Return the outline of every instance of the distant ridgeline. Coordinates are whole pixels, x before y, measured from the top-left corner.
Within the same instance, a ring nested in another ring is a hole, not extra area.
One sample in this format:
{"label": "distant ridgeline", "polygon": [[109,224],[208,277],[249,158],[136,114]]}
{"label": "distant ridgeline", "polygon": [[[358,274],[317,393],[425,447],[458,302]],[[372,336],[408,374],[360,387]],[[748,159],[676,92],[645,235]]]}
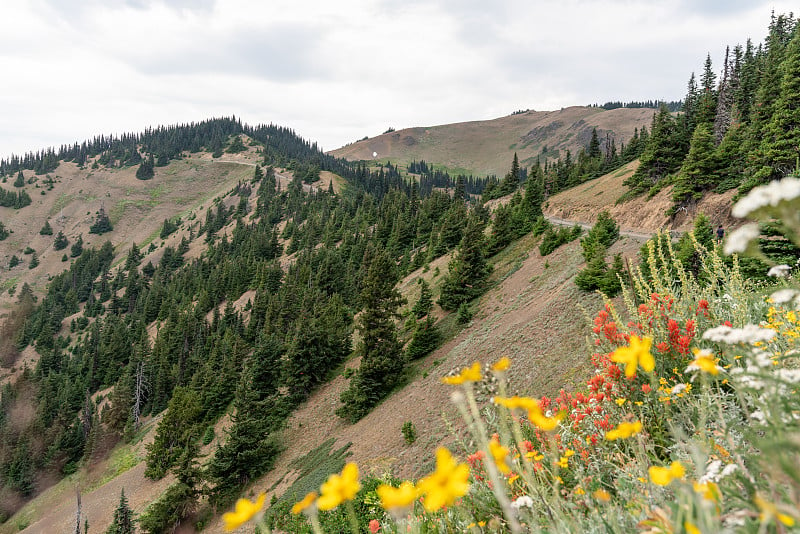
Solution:
{"label": "distant ridgeline", "polygon": [[646,101],[633,101],[629,102],[615,101],[610,101],[601,105],[593,104],[589,107],[599,107],[606,110],[610,110],[622,108],[648,108],[657,109],[664,105],[671,112],[676,112],[681,110],[683,105],[683,101],[672,101],[648,100]]}
{"label": "distant ridgeline", "polygon": [[202,151],[212,152],[218,158],[227,146],[231,135],[245,134],[262,144],[265,156],[277,164],[285,163],[292,159],[327,160],[327,164],[333,164],[334,159],[319,151],[316,145],[299,138],[289,129],[270,124],[251,127],[232,117],[213,119],[196,123],[150,128],[139,134],[130,133],[119,136],[98,136],[90,140],[70,145],[63,145],[57,150],[52,148],[19,156],[13,155],[6,159],[0,159],[0,175],[10,175],[22,170],[33,170],[37,175],[51,172],[63,161],[84,165],[88,159],[99,156],[96,161],[98,165],[116,167],[138,165],[145,161],[148,155],[153,157],[155,166],[165,166],[172,159],[180,158],[183,152],[195,153]]}
{"label": "distant ridgeline", "polygon": [[726,48],[720,76],[713,69],[710,55],[706,58],[699,82],[692,72],[680,114],[675,116],[669,106],[662,106],[654,116],[649,137],[640,157],[641,165],[626,184],[630,189],[623,199],[646,193],[652,195],[666,186],[674,185],[672,213],[695,203],[708,191],[721,192],[738,188],[740,195],[760,184],[775,180],[797,171],[800,154],[800,69],[800,31],[797,20],[791,15],[773,15],[765,42],[756,46],[749,38],[745,44]]}
{"label": "distant ridgeline", "polygon": [[[278,435],[292,409],[334,374],[353,351],[351,334],[356,327],[362,331],[355,353],[362,358],[338,413],[349,421],[363,416],[404,379],[406,362],[434,350],[438,339],[429,303],[415,305],[415,319],[398,328],[393,319],[401,302],[393,287],[402,276],[451,251],[456,252],[443,294],[435,295],[449,311],[463,307],[487,288],[486,233],[491,216],[476,197],[482,188],[463,177],[450,180],[419,164],[420,180],[403,176],[397,166],[351,163],[328,156],[290,130],[271,125],[251,128],[234,119],[216,119],[192,125],[156,128],[141,134],[106,138],[2,161],[3,173],[50,169],[59,156],[85,163],[97,155],[107,165],[137,164],[136,153],[152,156],[156,166],[192,150],[240,151],[241,134],[248,135],[263,157],[250,179],[236,186],[203,215],[166,221],[162,235],[184,231],[179,245],[140,249],[134,245],[114,268],[114,245],[77,249],[68,270],[53,277],[38,303],[27,284],[17,290],[17,308],[3,327],[0,366],[14,367],[23,348],[33,346],[41,356],[36,365],[0,391],[0,494],[16,497],[0,499],[0,521],[54,480],[104,456],[116,442],[139,438],[142,418],[166,411],[147,456],[147,477],[160,478],[172,470],[179,481],[140,520],[140,527],[154,533],[196,507],[203,486],[211,487],[211,506],[226,506],[246,484],[270,469],[281,447]],[[499,250],[541,221],[543,177],[538,173],[521,187],[517,159],[503,184],[517,192],[505,212],[502,234],[490,236],[492,250]],[[209,456],[207,470],[196,469],[199,446],[212,441],[214,423],[233,408],[235,413],[225,439]],[[315,182],[322,171],[333,171],[347,180],[341,192],[331,187],[305,188],[303,182]],[[274,167],[292,168],[295,177],[285,189],[279,189]],[[185,259],[190,244],[199,240],[207,247],[199,258]],[[232,305],[247,291],[253,291],[242,307]],[[280,257],[293,253],[293,262],[285,269]],[[158,262],[145,255],[159,249]],[[112,387],[105,400],[95,394]],[[157,321],[154,340],[147,329]],[[22,411],[31,415],[23,420],[13,415]],[[413,352],[402,349],[408,339]]]}

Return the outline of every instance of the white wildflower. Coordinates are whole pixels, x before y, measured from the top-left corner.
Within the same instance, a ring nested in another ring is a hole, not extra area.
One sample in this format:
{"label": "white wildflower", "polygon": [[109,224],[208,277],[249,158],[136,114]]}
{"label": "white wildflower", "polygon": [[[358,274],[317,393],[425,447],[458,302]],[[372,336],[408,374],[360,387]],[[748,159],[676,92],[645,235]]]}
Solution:
{"label": "white wildflower", "polygon": [[777,207],[782,201],[790,201],[800,196],[800,179],[791,177],[787,177],[780,180],[773,181],[768,184],[754,188],[743,198],[734,205],[731,212],[734,217],[743,218],[765,207]]}
{"label": "white wildflower", "polygon": [[756,410],[749,416],[753,419],[763,424],[765,423],[765,416],[762,410]]}
{"label": "white wildflower", "polygon": [[779,379],[785,382],[792,383],[800,383],[800,369],[781,369],[776,372],[778,379]]}
{"label": "white wildflower", "polygon": [[764,369],[770,369],[773,365],[773,360],[772,355],[764,351],[758,350],[760,351],[754,351],[753,355],[757,368]]}
{"label": "white wildflower", "polygon": [[744,253],[747,249],[750,242],[760,236],[760,231],[757,223],[749,223],[738,228],[730,233],[724,244],[723,251],[727,255],[735,253]]}
{"label": "white wildflower", "polygon": [[524,495],[519,497],[511,503],[511,507],[517,510],[523,507],[532,508],[534,503],[533,504],[533,500],[530,496]]}
{"label": "white wildflower", "polygon": [[795,296],[800,295],[800,293],[793,289],[782,289],[772,293],[770,297],[775,304],[783,304],[788,302],[792,300]]}
{"label": "white wildflower", "polygon": [[728,344],[746,343],[749,344],[771,340],[776,335],[773,330],[762,328],[756,325],[749,324],[740,329],[723,325],[706,330],[703,334],[703,339],[715,342],[720,342]]}
{"label": "white wildflower", "polygon": [[767,275],[770,277],[783,278],[788,277],[791,271],[791,266],[784,264],[771,267],[768,271]]}
{"label": "white wildflower", "polygon": [[676,395],[683,392],[687,388],[687,384],[681,383],[674,385],[670,392],[672,395]]}
{"label": "white wildflower", "polygon": [[725,466],[720,474],[720,479],[722,479],[734,473],[738,468],[739,467],[735,464],[729,464]]}
{"label": "white wildflower", "polygon": [[704,484],[710,482],[716,482],[719,478],[720,473],[720,469],[722,466],[722,462],[719,460],[715,460],[710,462],[706,469],[706,471],[702,477],[701,476],[697,483]]}

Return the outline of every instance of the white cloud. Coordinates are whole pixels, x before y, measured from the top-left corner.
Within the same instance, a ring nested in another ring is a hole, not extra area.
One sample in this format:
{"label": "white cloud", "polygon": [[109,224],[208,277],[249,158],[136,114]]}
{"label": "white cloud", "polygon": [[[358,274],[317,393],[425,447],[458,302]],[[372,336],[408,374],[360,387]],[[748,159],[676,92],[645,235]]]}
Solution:
{"label": "white cloud", "polygon": [[763,40],[772,8],[777,14],[791,10],[788,2],[603,0],[504,0],[496,2],[453,0],[342,0],[338,2],[282,0],[91,0],[85,1],[37,0],[0,6],[0,65],[6,82],[0,96],[0,157],[83,139],[98,134],[140,130],[151,125],[202,120],[214,116],[235,114],[250,124],[269,122],[285,125],[328,150],[386,129],[492,118],[521,108],[548,109],[610,100],[681,99],[691,71],[699,71],[708,52],[718,71],[725,45]]}

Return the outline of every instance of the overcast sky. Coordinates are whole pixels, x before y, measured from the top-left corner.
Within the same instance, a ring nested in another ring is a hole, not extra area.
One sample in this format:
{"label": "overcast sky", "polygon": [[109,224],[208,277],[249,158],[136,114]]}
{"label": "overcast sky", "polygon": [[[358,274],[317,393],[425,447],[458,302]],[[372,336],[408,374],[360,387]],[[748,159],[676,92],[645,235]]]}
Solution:
{"label": "overcast sky", "polygon": [[699,72],[708,52],[719,72],[725,45],[764,40],[771,12],[788,13],[793,2],[749,0],[196,0],[4,0],[0,9],[0,157],[82,140],[101,133],[140,131],[146,127],[235,115],[251,125],[270,122],[285,126],[329,150],[388,129],[495,118],[519,109],[549,110],[611,100],[682,99],[691,71]]}

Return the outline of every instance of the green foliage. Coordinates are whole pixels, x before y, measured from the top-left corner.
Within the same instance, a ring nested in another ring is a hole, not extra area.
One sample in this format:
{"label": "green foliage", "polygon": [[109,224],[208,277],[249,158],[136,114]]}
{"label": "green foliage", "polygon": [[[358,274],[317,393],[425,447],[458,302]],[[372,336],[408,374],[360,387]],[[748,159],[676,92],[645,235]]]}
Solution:
{"label": "green foliage", "polygon": [[17,175],[15,180],[13,184],[14,187],[20,188],[24,186],[25,184],[25,179],[22,170],[20,170]]}
{"label": "green foliage", "polygon": [[468,324],[472,319],[474,315],[468,303],[463,301],[459,306],[457,310],[457,323],[463,325]]}
{"label": "green foliage", "polygon": [[606,263],[605,257],[607,250],[619,237],[619,227],[607,211],[603,211],[599,214],[596,222],[585,238],[581,240],[582,254],[587,264],[585,268],[577,274],[575,281],[577,286],[585,291],[599,290],[608,296],[615,296],[621,289],[619,278],[624,272],[624,268],[621,255],[616,254],[610,268]]}
{"label": "green foliage", "polygon": [[42,235],[53,235],[53,230],[49,222],[50,221],[46,221],[42,228],[40,229],[39,234]]}
{"label": "green foliage", "polygon": [[161,497],[150,505],[139,518],[138,523],[143,534],[168,534],[174,532],[183,520],[189,516],[196,509],[196,495],[194,490],[186,484],[178,482],[170,486]]}
{"label": "green foliage", "polygon": [[717,183],[717,170],[719,166],[715,149],[713,133],[711,127],[705,124],[700,124],[695,130],[691,140],[690,149],[676,177],[673,192],[673,198],[676,207],[695,202],[701,198],[704,192],[714,189]]}
{"label": "green foliage", "polygon": [[15,267],[21,263],[21,261],[16,255],[12,255],[12,256],[9,261],[9,269],[11,269]]}
{"label": "green foliage", "polygon": [[548,223],[547,227],[543,234],[541,242],[539,246],[539,251],[542,256],[546,256],[554,252],[557,248],[578,238],[582,233],[582,229],[578,224],[571,228],[567,227],[560,227],[556,228]]}
{"label": "green foliage", "polygon": [[135,534],[135,522],[134,515],[128,504],[128,500],[125,496],[123,487],[120,494],[120,500],[118,506],[115,510],[112,523],[106,531],[105,534]]}
{"label": "green foliage", "polygon": [[154,441],[147,446],[147,451],[145,476],[152,479],[162,479],[181,455],[186,444],[196,438],[198,433],[197,424],[201,421],[202,407],[199,394],[194,390],[183,387],[177,387],[173,393],[168,405],[166,413],[158,424]]}
{"label": "green foliage", "polygon": [[407,421],[403,423],[401,430],[405,442],[409,445],[413,444],[417,438],[417,432],[414,423],[411,421]]}
{"label": "green foliage", "polygon": [[641,163],[634,174],[624,182],[630,189],[631,194],[635,195],[643,193],[650,189],[653,185],[679,169],[686,152],[686,144],[674,118],[670,114],[666,107],[662,106],[654,118],[651,128],[651,132],[640,158]]}
{"label": "green foliage", "polygon": [[29,269],[32,269],[38,266],[40,262],[39,261],[38,256],[34,251],[31,255],[31,258],[29,262]]}
{"label": "green foliage", "polygon": [[22,190],[16,192],[10,191],[0,188],[0,206],[4,207],[8,207],[16,209],[20,209],[31,204],[32,200],[26,191]]}
{"label": "green foliage", "polygon": [[337,415],[351,422],[357,421],[367,414],[371,408],[386,396],[399,384],[405,364],[405,356],[397,336],[397,329],[393,321],[399,316],[397,312],[404,300],[394,286],[396,281],[395,267],[386,253],[379,249],[371,251],[371,257],[367,258],[368,268],[360,300],[363,308],[358,320],[358,329],[362,339],[356,351],[361,357],[360,367],[351,381],[348,389],[342,393],[341,398],[344,405],[337,410]]}
{"label": "green foliage", "polygon": [[78,239],[73,244],[70,249],[70,257],[74,258],[78,257],[82,254],[83,250],[83,242],[82,235],[79,235]]}
{"label": "green foliage", "polygon": [[424,317],[429,314],[432,309],[433,305],[432,292],[428,283],[425,279],[421,278],[419,280],[420,290],[420,294],[419,298],[412,308],[412,312],[417,319]]}
{"label": "green foliage", "polygon": [[112,231],[113,227],[109,218],[101,206],[94,223],[90,227],[89,233],[92,234],[98,234],[98,235]]}
{"label": "green foliage", "polygon": [[235,135],[232,139],[228,146],[225,150],[226,153],[234,154],[246,151],[247,147],[243,143],[241,136]]}
{"label": "green foliage", "polygon": [[160,239],[164,239],[176,231],[179,227],[181,223],[181,219],[177,218],[176,220],[169,219],[165,219],[162,225],[159,235]]}
{"label": "green foliage", "polygon": [[154,170],[155,166],[154,155],[150,153],[147,158],[142,161],[137,170],[135,175],[137,179],[142,180],[148,180],[153,178],[155,174]]}
{"label": "green foliage", "polygon": [[411,340],[406,349],[406,357],[411,361],[424,357],[438,347],[442,337],[433,317],[429,316],[416,324]]}
{"label": "green foliage", "polygon": [[442,283],[439,304],[444,310],[456,310],[462,304],[470,301],[482,294],[486,289],[486,284],[491,268],[486,259],[484,250],[485,246],[485,239],[483,233],[483,223],[473,215],[469,219],[458,250],[449,264],[448,273]]}

